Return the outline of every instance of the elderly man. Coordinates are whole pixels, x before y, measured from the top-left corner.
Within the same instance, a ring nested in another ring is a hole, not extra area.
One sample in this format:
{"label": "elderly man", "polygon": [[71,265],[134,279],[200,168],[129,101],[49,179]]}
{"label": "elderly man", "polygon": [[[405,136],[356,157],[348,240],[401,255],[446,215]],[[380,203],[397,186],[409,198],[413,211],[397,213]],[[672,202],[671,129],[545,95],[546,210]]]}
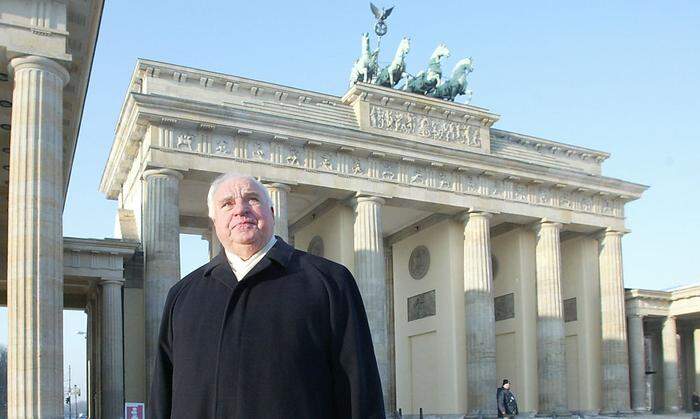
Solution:
{"label": "elderly man", "polygon": [[385,417],[381,386],[366,315],[357,286],[350,272],[343,266],[295,249],[273,234],[274,220],[270,198],[264,186],[251,177],[226,173],[212,183],[207,200],[209,214],[223,248],[222,252],[208,263],[188,275],[170,289],[163,314],[149,405],[150,418],[218,418],[237,419],[291,418],[308,419],[343,418],[365,419]]}

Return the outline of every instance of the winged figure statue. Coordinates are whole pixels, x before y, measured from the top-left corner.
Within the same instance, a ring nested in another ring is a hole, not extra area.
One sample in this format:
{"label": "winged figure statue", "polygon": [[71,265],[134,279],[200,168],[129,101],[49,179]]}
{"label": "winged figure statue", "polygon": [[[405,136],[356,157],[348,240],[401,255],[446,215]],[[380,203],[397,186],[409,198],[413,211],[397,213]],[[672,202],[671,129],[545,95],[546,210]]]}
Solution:
{"label": "winged figure statue", "polygon": [[392,11],[394,7],[393,6],[387,9],[382,8],[381,10],[376,6],[370,2],[370,7],[372,12],[378,21],[375,25],[375,33],[380,37],[386,34],[387,30],[387,24],[383,21],[388,18]]}

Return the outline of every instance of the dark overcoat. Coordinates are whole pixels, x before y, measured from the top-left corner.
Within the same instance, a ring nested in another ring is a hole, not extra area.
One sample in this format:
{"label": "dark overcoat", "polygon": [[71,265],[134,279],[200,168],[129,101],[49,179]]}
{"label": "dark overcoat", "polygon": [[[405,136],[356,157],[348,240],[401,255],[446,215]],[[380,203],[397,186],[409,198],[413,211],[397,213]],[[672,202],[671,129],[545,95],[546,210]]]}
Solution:
{"label": "dark overcoat", "polygon": [[170,289],[164,309],[148,407],[149,419],[178,418],[274,419],[283,418],[313,419],[334,418],[368,419],[385,417],[381,386],[366,315],[357,285],[349,271],[341,265],[293,248],[278,237],[275,245],[241,282],[236,279],[223,251],[208,263],[188,275]]}

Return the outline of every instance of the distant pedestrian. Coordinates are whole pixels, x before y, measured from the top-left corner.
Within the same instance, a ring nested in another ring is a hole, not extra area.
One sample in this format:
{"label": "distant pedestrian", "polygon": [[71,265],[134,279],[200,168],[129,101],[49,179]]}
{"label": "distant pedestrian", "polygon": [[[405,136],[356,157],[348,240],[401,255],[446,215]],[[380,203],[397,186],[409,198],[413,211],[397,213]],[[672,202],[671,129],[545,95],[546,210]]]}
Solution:
{"label": "distant pedestrian", "polygon": [[497,391],[497,395],[498,417],[502,417],[511,418],[515,417],[518,413],[517,402],[515,396],[510,389],[510,383],[508,379],[504,379],[503,382],[502,387],[499,387]]}
{"label": "distant pedestrian", "polygon": [[693,393],[692,398],[692,402],[693,418],[696,419],[700,419],[700,396],[698,396],[698,393]]}

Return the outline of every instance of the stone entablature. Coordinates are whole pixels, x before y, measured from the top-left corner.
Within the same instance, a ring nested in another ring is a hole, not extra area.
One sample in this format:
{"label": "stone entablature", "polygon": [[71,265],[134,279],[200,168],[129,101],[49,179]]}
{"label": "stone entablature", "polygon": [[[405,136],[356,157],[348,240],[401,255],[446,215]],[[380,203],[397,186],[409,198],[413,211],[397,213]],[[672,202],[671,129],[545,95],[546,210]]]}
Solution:
{"label": "stone entablature", "polygon": [[[591,176],[607,154],[518,135],[490,129],[498,116],[480,108],[420,97],[399,91],[361,84],[355,86],[342,98],[166,64],[140,60],[133,76],[131,92],[127,96],[100,189],[111,199],[117,199],[126,183],[138,180],[138,171],[150,164],[162,167],[167,163],[150,160],[155,156],[172,156],[173,151],[187,155],[263,164],[271,168],[285,169],[285,179],[311,177],[311,185],[319,178],[313,174],[334,174],[346,179],[367,179],[385,184],[380,190],[398,186],[484,198],[490,202],[484,209],[501,210],[501,202],[520,203],[533,208],[542,207],[567,211],[554,218],[570,223],[568,212],[606,217],[590,224],[605,226],[604,219],[620,221],[610,222],[620,228],[624,217],[624,203],[639,197],[647,187],[600,176]],[[598,166],[576,170],[544,166],[534,158],[505,158],[492,151],[494,131],[498,138],[506,138],[519,146]],[[395,132],[397,114],[415,119],[400,124],[405,132]],[[171,168],[189,170],[188,162]],[[421,125],[431,127],[421,135]]]}
{"label": "stone entablature", "polygon": [[672,294],[670,308],[670,314],[673,316],[680,316],[688,314],[698,313],[700,310],[700,285],[692,285],[671,290]]}
{"label": "stone entablature", "polygon": [[485,172],[460,166],[410,157],[391,156],[381,152],[366,151],[363,155],[351,147],[340,147],[313,141],[304,142],[299,139],[259,132],[255,135],[250,131],[239,130],[235,133],[217,133],[212,128],[188,127],[177,128],[169,122],[165,125],[151,125],[149,147],[200,155],[289,167],[310,171],[334,173],[349,177],[466,194],[507,201],[512,201],[620,218],[624,217],[623,205],[625,201],[620,196],[576,188],[563,184],[549,184],[493,172]]}
{"label": "stone entablature", "polygon": [[633,289],[626,290],[626,298],[627,315],[660,316],[681,316],[699,312],[698,307],[700,307],[700,285],[693,285],[665,291]]}
{"label": "stone entablature", "polygon": [[[3,51],[3,59],[0,63],[0,72],[11,74],[8,68],[3,68],[14,58],[24,56],[34,56],[50,58],[67,70],[70,75],[68,83],[63,90],[63,111],[62,122],[64,140],[63,155],[64,183],[64,196],[67,191],[88,82],[103,6],[103,0],[81,1],[66,1],[54,0],[48,1],[4,0],[0,2],[0,47]],[[6,178],[0,171],[0,185],[4,185]],[[11,121],[2,120],[3,124]]]}
{"label": "stone entablature", "polygon": [[88,277],[92,278],[124,280],[124,259],[131,257],[139,246],[139,242],[114,239],[91,239],[64,237],[63,262],[64,276],[75,277]]}
{"label": "stone entablature", "polygon": [[628,289],[625,293],[626,313],[629,317],[630,315],[657,316],[667,316],[670,304],[671,292],[662,291],[633,289]]}
{"label": "stone entablature", "polygon": [[[223,74],[145,60],[140,60],[132,79],[130,92],[145,94],[160,94],[189,101],[195,100],[216,104],[232,111],[244,109],[262,114],[365,132],[374,132],[381,135],[430,143],[459,150],[489,153],[507,158],[550,167],[555,167],[600,175],[602,162],[608,157],[606,153],[505,131],[489,129],[498,119],[498,115],[478,107],[439,100],[363,83],[355,84],[342,98]],[[494,136],[495,142],[489,139]]]}

